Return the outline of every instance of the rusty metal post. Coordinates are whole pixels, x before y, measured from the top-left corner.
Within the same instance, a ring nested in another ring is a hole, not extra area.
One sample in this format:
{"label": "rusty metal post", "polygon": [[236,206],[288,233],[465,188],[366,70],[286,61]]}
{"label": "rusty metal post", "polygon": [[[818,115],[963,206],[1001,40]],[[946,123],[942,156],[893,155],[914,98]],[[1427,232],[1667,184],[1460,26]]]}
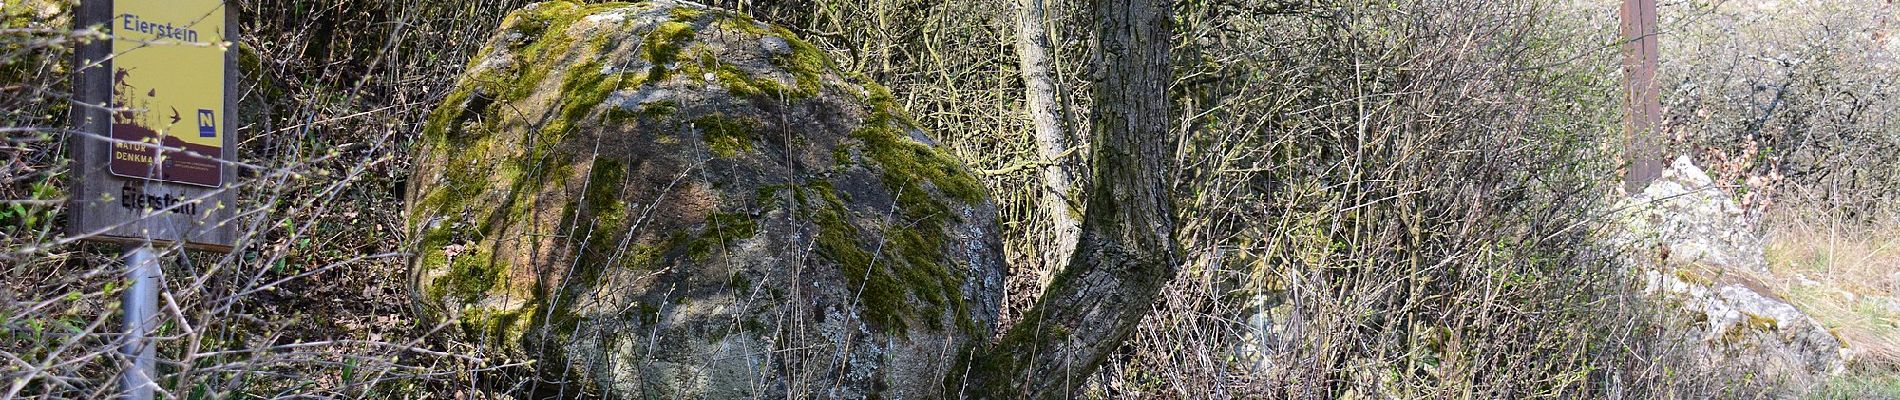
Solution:
{"label": "rusty metal post", "polygon": [[1660,131],[1661,124],[1660,101],[1657,73],[1659,61],[1658,40],[1659,31],[1656,0],[1623,0],[1621,12],[1621,30],[1624,40],[1624,70],[1626,74],[1625,153],[1627,173],[1624,179],[1626,192],[1633,195],[1640,192],[1661,175],[1663,142]]}

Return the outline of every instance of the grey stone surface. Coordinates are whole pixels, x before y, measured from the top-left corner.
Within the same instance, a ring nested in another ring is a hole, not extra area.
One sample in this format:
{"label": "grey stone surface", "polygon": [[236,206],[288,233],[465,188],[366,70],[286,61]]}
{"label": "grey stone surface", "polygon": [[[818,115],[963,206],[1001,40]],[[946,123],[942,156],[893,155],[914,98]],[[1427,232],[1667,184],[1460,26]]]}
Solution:
{"label": "grey stone surface", "polygon": [[1816,320],[1774,294],[1760,279],[1770,276],[1763,254],[1763,239],[1735,202],[1685,156],[1672,163],[1659,180],[1623,204],[1630,212],[1624,217],[1619,239],[1635,250],[1631,263],[1641,268],[1645,290],[1664,299],[1676,321],[1677,336],[1688,339],[1701,360],[1709,365],[1748,371],[1762,379],[1783,380],[1783,384],[1800,385],[1813,383],[1844,370],[1842,342]]}
{"label": "grey stone surface", "polygon": [[935,398],[965,345],[990,336],[999,311],[1004,269],[994,203],[963,164],[937,145],[875,83],[837,71],[822,52],[780,28],[683,2],[657,1],[628,4],[537,3],[511,15],[432,117],[421,143],[408,199],[410,229],[417,240],[416,285],[423,306],[507,358],[535,360],[518,392],[592,394],[617,398]]}
{"label": "grey stone surface", "polygon": [[1678,158],[1662,172],[1662,176],[1633,198],[1634,203],[1647,203],[1639,208],[1637,223],[1659,236],[1654,238],[1669,249],[1667,255],[1672,261],[1703,264],[1732,269],[1743,269],[1751,272],[1767,273],[1767,266],[1763,253],[1765,242],[1743,210],[1704,172],[1687,157]]}

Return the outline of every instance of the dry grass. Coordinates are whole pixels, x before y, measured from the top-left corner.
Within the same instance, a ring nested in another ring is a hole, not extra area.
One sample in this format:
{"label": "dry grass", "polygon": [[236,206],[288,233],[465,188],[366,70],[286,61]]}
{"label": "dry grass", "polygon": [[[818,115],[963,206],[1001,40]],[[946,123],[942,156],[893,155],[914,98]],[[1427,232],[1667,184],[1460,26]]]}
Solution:
{"label": "dry grass", "polygon": [[1271,12],[1239,12],[1216,5],[1191,6],[1187,36],[1206,46],[1186,46],[1197,62],[1181,75],[1228,79],[1177,87],[1184,110],[1183,244],[1193,258],[1122,356],[1098,377],[1104,397],[1171,398],[1647,398],[1748,397],[1759,389],[1745,378],[1684,364],[1683,349],[1664,339],[1666,322],[1631,287],[1622,260],[1578,227],[1600,222],[1614,165],[1606,146],[1617,120],[1614,69],[1613,23],[1602,10],[1545,3],[1461,1],[1375,3],[1344,1]]}
{"label": "dry grass", "polygon": [[[1743,206],[1761,218],[1772,276],[1755,277],[1831,330],[1852,349],[1851,372],[1811,395],[1818,398],[1900,398],[1900,287],[1900,165],[1894,94],[1900,92],[1900,41],[1893,36],[1900,23],[1894,2],[1878,0],[1742,1],[1664,3],[1663,76],[1667,129],[1677,146],[1697,158],[1721,184],[1739,194]],[[1668,54],[1693,54],[1697,57],[1673,57]]]}
{"label": "dry grass", "polygon": [[1814,317],[1844,341],[1852,351],[1851,366],[1861,371],[1882,372],[1900,371],[1900,223],[1850,223],[1824,213],[1810,212],[1803,214],[1791,210],[1772,216],[1765,225],[1770,239],[1767,252],[1777,290],[1797,306]]}
{"label": "dry grass", "polygon": [[[1596,217],[1617,126],[1613,5],[1502,1],[1189,1],[1182,1],[1177,97],[1181,106],[1183,239],[1192,259],[1130,345],[1094,380],[1093,394],[1142,398],[1473,397],[1729,397],[1721,377],[1681,368],[1655,337],[1659,324],[1629,289],[1614,260],[1597,251],[1577,227]],[[479,386],[474,371],[507,364],[413,316],[406,303],[399,200],[418,123],[501,15],[525,1],[239,0],[252,32],[242,40],[258,54],[243,154],[261,188],[246,194],[244,208],[256,218],[244,245],[230,257],[175,257],[177,322],[191,330],[165,335],[174,387],[234,397],[461,397]],[[111,248],[39,245],[59,238],[62,137],[65,47],[34,45],[0,50],[0,79],[1,128],[42,130],[9,135],[0,161],[0,285],[0,375],[22,396],[95,397],[112,389],[111,304],[117,271]],[[978,169],[994,169],[1034,158],[1008,35],[1014,0],[720,0],[711,2],[789,26],[831,51],[844,67],[885,83],[930,131]],[[1710,135],[1692,141],[1742,160],[1724,182],[1782,170],[1798,182],[1839,183],[1859,194],[1841,204],[1879,204],[1885,178],[1845,179],[1822,172],[1854,165],[1891,168],[1896,163],[1816,156],[1829,147],[1797,141],[1790,127],[1838,128],[1829,135],[1880,144],[1869,132],[1892,132],[1885,106],[1829,93],[1886,93],[1886,79],[1842,75],[1862,69],[1826,67],[1861,60],[1826,52],[1799,70],[1749,58],[1754,49],[1721,46],[1680,60],[1743,64],[1721,76],[1678,74],[1675,81],[1728,84],[1676,88],[1673,119]],[[1867,307],[1882,284],[1894,298],[1897,231],[1846,231],[1833,224],[1775,226],[1777,267],[1839,291],[1788,289],[1853,343],[1887,342],[1869,357],[1893,366],[1894,314]],[[1034,300],[1048,224],[1036,211],[1041,186],[1031,172],[985,176],[1001,209],[1015,276],[1009,301],[1018,308]],[[1053,1],[1060,87],[1087,94],[1088,26],[1080,1]],[[1250,313],[1277,304],[1304,316],[1264,367],[1232,349],[1251,338]],[[1786,109],[1862,110],[1860,114],[1759,112],[1773,97],[1751,88],[1780,86],[1791,81]],[[1753,132],[1788,165],[1775,167],[1736,147],[1732,132]],[[0,33],[0,43],[45,43],[63,30]],[[1874,377],[1843,383],[1852,394],[1897,381]],[[1676,19],[1673,28],[1728,24],[1729,18]],[[1076,96],[1071,116],[1087,115],[1087,96]],[[1703,65],[1673,64],[1676,71],[1718,71]],[[1852,156],[1892,154],[1870,144]],[[1693,31],[1723,37],[1719,26]]]}

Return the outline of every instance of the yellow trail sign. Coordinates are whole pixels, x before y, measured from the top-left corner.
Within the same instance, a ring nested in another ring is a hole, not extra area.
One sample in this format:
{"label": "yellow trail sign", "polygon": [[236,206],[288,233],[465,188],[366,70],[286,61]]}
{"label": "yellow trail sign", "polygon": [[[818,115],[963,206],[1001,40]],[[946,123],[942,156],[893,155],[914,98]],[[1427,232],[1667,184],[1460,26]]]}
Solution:
{"label": "yellow trail sign", "polygon": [[76,239],[142,243],[179,243],[195,249],[227,251],[237,242],[236,150],[235,146],[236,50],[235,11],[225,0],[84,0],[76,17],[79,26],[111,34],[111,39],[84,42],[76,49],[74,95],[84,106],[73,107],[72,149],[75,175],[67,234]]}
{"label": "yellow trail sign", "polygon": [[224,39],[225,12],[221,0],[127,1],[115,2],[113,19],[109,23],[113,36],[112,106],[115,110],[110,133],[115,140],[110,171],[118,176],[159,180],[213,187],[223,184],[221,163],[225,88]]}

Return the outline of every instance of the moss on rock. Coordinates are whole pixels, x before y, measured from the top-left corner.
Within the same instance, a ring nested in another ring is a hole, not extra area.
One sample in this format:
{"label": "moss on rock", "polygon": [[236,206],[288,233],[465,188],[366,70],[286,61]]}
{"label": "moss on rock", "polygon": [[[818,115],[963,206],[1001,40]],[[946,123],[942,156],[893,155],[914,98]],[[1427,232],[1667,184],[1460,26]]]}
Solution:
{"label": "moss on rock", "polygon": [[715,213],[708,215],[706,224],[700,230],[699,236],[690,243],[687,255],[694,261],[705,261],[711,257],[716,250],[721,249],[738,240],[754,236],[758,231],[756,223],[749,215],[737,213]]}
{"label": "moss on rock", "polygon": [[[791,380],[768,385],[778,392],[710,394],[713,387],[758,388],[750,383],[684,388],[679,378],[714,370],[763,372],[687,354],[714,354],[713,360],[737,360],[775,347],[845,349],[851,366],[832,379],[848,388],[840,397],[925,397],[936,392],[915,382],[940,382],[949,365],[940,362],[942,345],[965,343],[995,322],[996,296],[969,292],[997,289],[1002,267],[993,211],[982,187],[955,158],[929,141],[882,87],[837,71],[822,51],[785,31],[738,14],[664,1],[586,5],[564,1],[534,4],[510,16],[428,120],[419,147],[407,221],[419,247],[415,261],[421,291],[443,316],[460,315],[458,327],[504,354],[540,359],[539,377],[583,382],[617,398],[635,393],[701,393],[707,396],[778,397],[811,389]],[[779,379],[769,374],[744,379]]]}
{"label": "moss on rock", "polygon": [[742,152],[748,152],[754,150],[753,143],[756,137],[757,123],[745,117],[731,117],[716,113],[694,119],[694,124],[700,131],[701,137],[712,153],[720,157],[732,157]]}
{"label": "moss on rock", "polygon": [[669,71],[666,65],[677,62],[682,51],[685,47],[694,37],[697,31],[692,25],[686,22],[674,21],[668,21],[661,24],[644,37],[643,48],[644,56],[652,65],[649,70],[648,79],[656,81],[665,79]]}

